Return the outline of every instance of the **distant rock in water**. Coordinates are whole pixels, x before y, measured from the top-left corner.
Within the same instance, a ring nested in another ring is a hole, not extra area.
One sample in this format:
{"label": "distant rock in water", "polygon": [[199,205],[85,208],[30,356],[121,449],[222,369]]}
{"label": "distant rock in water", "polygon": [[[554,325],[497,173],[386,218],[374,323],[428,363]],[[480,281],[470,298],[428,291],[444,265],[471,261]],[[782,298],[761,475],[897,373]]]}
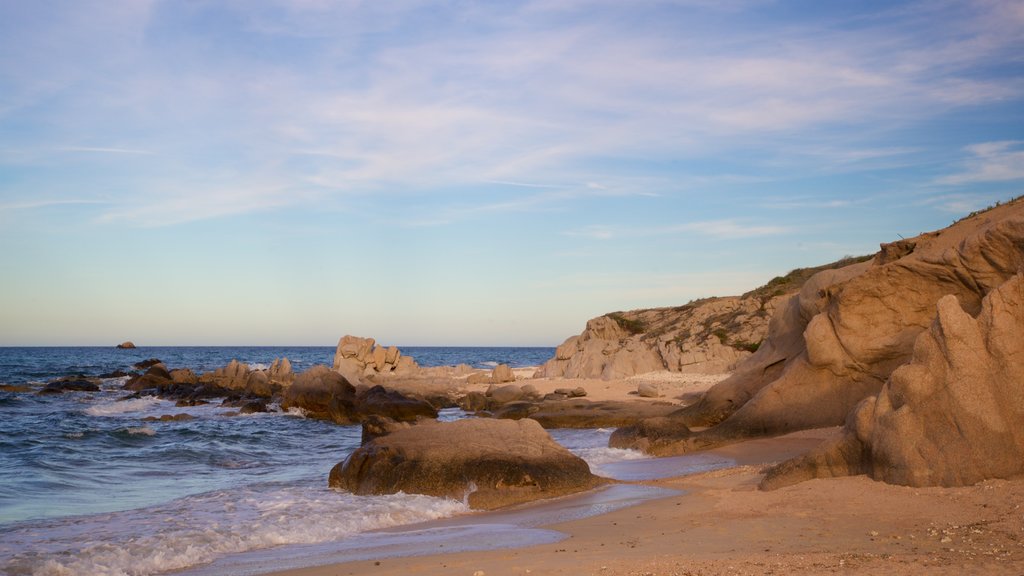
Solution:
{"label": "distant rock in water", "polygon": [[1019,274],[985,297],[977,318],[973,318],[952,295],[939,299],[937,316],[929,329],[916,338],[912,362],[896,369],[878,395],[869,398],[849,415],[844,437],[771,469],[761,484],[762,489],[773,489],[814,478],[864,474],[889,483],[913,486],[966,486],[990,478],[1007,478],[1024,473],[1024,307],[1024,275]]}
{"label": "distant rock in water", "polygon": [[[790,298],[773,316],[767,338],[755,353],[737,366],[733,375],[708,390],[697,403],[679,410],[666,419],[617,430],[610,439],[614,447],[643,449],[658,455],[680,454],[763,435],[776,435],[807,428],[842,425],[853,408],[864,399],[878,394],[894,370],[913,359],[916,339],[932,325],[937,304],[946,296],[946,309],[955,300],[968,316],[980,312],[983,298],[1024,268],[1024,201],[1017,200],[964,219],[947,228],[884,246],[872,261],[820,272],[804,284],[799,294]],[[691,434],[690,427],[709,427]]]}
{"label": "distant rock in water", "polygon": [[116,348],[121,349],[134,349],[137,347],[136,346],[133,342],[129,341],[125,341],[117,345]]}
{"label": "distant rock in water", "polygon": [[374,338],[364,338],[346,335],[339,340],[333,364],[333,369],[342,374],[353,384],[360,384],[363,378],[368,378],[378,375],[387,375],[391,374],[404,375],[417,371],[419,367],[411,357],[405,356],[395,347],[386,348],[376,345]]}
{"label": "distant rock in water", "polygon": [[555,442],[536,421],[528,420],[467,419],[448,423],[432,422],[409,427],[387,427],[382,436],[368,435],[371,439],[330,472],[329,486],[345,489],[357,494],[391,494],[399,491],[460,499],[467,497],[470,506],[480,509],[490,509],[582,491],[599,485],[603,480],[591,474],[587,463]]}
{"label": "distant rock in water", "polygon": [[43,389],[37,393],[41,395],[60,394],[71,391],[77,391],[94,392],[100,390],[99,379],[78,375],[74,375],[57,379],[48,383]]}

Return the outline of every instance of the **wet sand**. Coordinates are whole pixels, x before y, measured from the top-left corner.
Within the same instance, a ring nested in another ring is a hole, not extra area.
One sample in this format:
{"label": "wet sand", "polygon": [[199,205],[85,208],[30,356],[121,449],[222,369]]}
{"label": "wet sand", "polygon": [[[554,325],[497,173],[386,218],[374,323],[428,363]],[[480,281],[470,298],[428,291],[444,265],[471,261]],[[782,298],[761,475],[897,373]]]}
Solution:
{"label": "wet sand", "polygon": [[[968,488],[912,488],[888,485],[862,477],[816,480],[768,493],[756,489],[766,466],[801,453],[840,432],[836,427],[746,442],[686,456],[623,462],[604,466],[604,472],[624,482],[609,489],[502,511],[471,515],[364,535],[346,546],[330,545],[264,551],[250,559],[248,574],[284,576],[399,575],[608,575],[829,574],[1023,574],[1024,562],[1024,478],[988,481]],[[661,374],[644,375],[660,383],[667,400],[684,403],[688,394],[701,392],[721,377],[688,374],[673,381]],[[592,399],[636,399],[636,379],[617,381],[570,381],[587,388]],[[542,392],[569,384],[555,379],[517,381],[537,385]],[[219,566],[213,566],[204,574],[218,574]]]}

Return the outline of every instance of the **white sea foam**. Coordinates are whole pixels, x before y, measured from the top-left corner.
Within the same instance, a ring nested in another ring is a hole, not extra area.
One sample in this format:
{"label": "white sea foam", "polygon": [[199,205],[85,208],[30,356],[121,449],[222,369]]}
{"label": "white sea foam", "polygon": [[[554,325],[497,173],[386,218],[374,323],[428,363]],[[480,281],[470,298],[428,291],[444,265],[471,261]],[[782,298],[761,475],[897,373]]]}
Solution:
{"label": "white sea foam", "polygon": [[269,370],[270,365],[265,363],[247,363],[249,370],[254,371],[258,370],[262,371]]}
{"label": "white sea foam", "polygon": [[143,426],[139,427],[130,427],[125,430],[130,434],[135,435],[140,435],[153,436],[156,434],[156,430],[147,426]]}
{"label": "white sea foam", "polygon": [[121,401],[116,401],[102,404],[98,404],[85,409],[85,413],[92,416],[119,416],[127,413],[136,412],[144,412],[160,406],[173,406],[173,403],[154,397],[145,397],[136,399]]}
{"label": "white sea foam", "polygon": [[487,361],[483,362],[478,363],[483,366],[494,367],[498,367],[499,363],[495,361]]}
{"label": "white sea foam", "polygon": [[[11,535],[16,541],[9,544],[27,551],[37,547],[40,537],[46,538],[39,553],[16,554],[6,566],[0,563],[0,569],[39,576],[62,576],[72,574],[89,574],[99,576],[142,576],[186,568],[210,562],[223,555],[289,544],[310,544],[338,540],[362,532],[467,513],[468,508],[463,502],[419,495],[357,496],[321,488],[278,487],[221,491],[179,500],[160,507],[120,513],[115,524],[110,517],[80,518],[77,523],[67,522],[49,530],[27,529]],[[107,531],[102,541],[93,540],[91,524],[101,524]]]}
{"label": "white sea foam", "polygon": [[285,413],[290,416],[294,416],[303,418],[307,417],[308,411],[300,407],[293,406],[288,409]]}

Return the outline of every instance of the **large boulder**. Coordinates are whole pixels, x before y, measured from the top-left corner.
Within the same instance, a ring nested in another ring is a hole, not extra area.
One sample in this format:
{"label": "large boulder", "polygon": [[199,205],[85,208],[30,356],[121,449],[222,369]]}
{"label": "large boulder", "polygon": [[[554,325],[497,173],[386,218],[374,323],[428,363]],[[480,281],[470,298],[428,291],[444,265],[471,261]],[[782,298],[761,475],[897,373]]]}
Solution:
{"label": "large boulder", "polygon": [[158,362],[150,365],[143,374],[133,376],[128,379],[123,386],[124,390],[138,391],[150,389],[158,389],[175,384],[171,373],[163,363]]}
{"label": "large boulder", "polygon": [[[945,295],[953,295],[968,313],[978,313],[984,296],[1024,268],[1024,202],[1016,201],[966,219],[942,231],[924,234],[883,250],[871,261],[818,273],[773,316],[766,341],[730,377],[708,390],[699,402],[671,415],[672,423],[616,432],[611,441],[617,447],[659,446],[660,454],[674,454],[707,448],[752,437],[781,434],[805,428],[842,425],[851,409],[864,399],[879,392],[893,370],[911,359],[916,338],[930,326],[937,302]],[[701,432],[688,433],[689,427],[709,427]]]}
{"label": "large boulder", "polygon": [[864,401],[848,418],[844,437],[772,469],[762,483],[762,488],[772,489],[812,478],[862,474],[890,483],[913,486],[967,486],[989,478],[1006,478],[1024,473],[1024,275],[1017,275],[984,298],[978,318],[973,318],[953,295],[944,297],[937,304],[937,316],[928,330],[917,337],[911,362],[895,370],[879,394]]}
{"label": "large boulder", "polygon": [[369,378],[379,375],[389,375],[394,373],[407,375],[419,368],[411,357],[403,356],[396,347],[385,348],[377,345],[373,338],[363,338],[345,334],[339,341],[334,358],[333,369],[342,374],[356,385],[364,377]]}
{"label": "large boulder", "polygon": [[395,421],[404,422],[410,422],[422,418],[437,418],[438,412],[432,405],[424,400],[407,396],[397,391],[385,389],[383,386],[377,385],[357,395],[355,406],[359,418],[364,419],[368,416],[372,415],[385,417]]}
{"label": "large boulder", "polygon": [[293,384],[284,391],[281,406],[285,411],[294,408],[302,409],[309,417],[331,421],[340,424],[352,424],[359,421],[355,408],[356,389],[342,375],[322,365],[317,365],[298,375]]}
{"label": "large boulder", "polygon": [[448,423],[430,423],[397,430],[367,442],[330,472],[329,486],[345,489],[357,494],[391,494],[399,491],[460,499],[467,498],[472,508],[491,509],[543,498],[548,498],[588,489],[598,485],[603,481],[590,473],[587,463],[555,442],[536,422],[529,420],[467,419]]}

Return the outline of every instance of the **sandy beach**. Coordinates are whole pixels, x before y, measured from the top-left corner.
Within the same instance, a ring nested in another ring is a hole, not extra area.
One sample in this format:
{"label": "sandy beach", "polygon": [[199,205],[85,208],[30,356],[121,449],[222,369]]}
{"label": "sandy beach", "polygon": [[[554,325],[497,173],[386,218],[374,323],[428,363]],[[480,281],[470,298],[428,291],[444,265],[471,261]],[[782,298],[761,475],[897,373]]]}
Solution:
{"label": "sandy beach", "polygon": [[274,576],[405,575],[465,574],[470,575],[573,574],[615,575],[818,574],[1020,574],[1024,569],[1023,514],[1024,480],[991,480],[967,488],[911,488],[888,485],[862,477],[816,480],[770,493],[756,490],[764,463],[782,459],[838,432],[833,428],[738,444],[714,452],[738,460],[733,468],[642,483],[687,492],[581,520],[545,526],[569,536],[560,542],[522,548],[374,560],[276,572]]}
{"label": "sandy beach", "polygon": [[[273,576],[410,575],[464,574],[469,575],[576,574],[613,575],[812,574],[1021,574],[1024,568],[1024,480],[991,480],[967,488],[911,488],[889,485],[861,477],[816,480],[773,492],[760,492],[756,487],[767,465],[792,457],[840,433],[837,427],[744,442],[707,452],[705,456],[733,459],[734,467],[688,475],[640,481],[635,484],[675,490],[681,493],[587,518],[542,526],[567,535],[559,542],[517,548],[384,558],[275,572]],[[634,399],[635,381],[589,383],[598,399]],[[720,378],[674,375],[674,384],[680,395],[704,388]],[[673,458],[648,460],[642,465],[656,475],[673,468]],[[541,516],[548,503],[540,502],[521,509]],[[558,387],[559,381],[532,381],[539,387]]]}

